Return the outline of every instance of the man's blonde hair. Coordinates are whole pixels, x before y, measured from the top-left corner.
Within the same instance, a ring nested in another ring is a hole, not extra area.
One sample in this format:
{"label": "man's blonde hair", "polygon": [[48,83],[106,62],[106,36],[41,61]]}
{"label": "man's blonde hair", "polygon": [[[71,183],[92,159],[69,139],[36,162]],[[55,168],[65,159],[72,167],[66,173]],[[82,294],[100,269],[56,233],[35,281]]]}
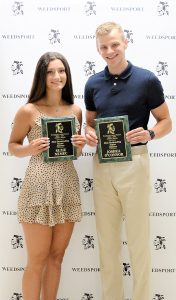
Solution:
{"label": "man's blonde hair", "polygon": [[122,28],[120,24],[113,22],[106,22],[98,26],[95,33],[96,37],[96,40],[99,36],[103,36],[109,34],[113,29],[117,29],[121,34],[123,39],[125,38],[123,29]]}

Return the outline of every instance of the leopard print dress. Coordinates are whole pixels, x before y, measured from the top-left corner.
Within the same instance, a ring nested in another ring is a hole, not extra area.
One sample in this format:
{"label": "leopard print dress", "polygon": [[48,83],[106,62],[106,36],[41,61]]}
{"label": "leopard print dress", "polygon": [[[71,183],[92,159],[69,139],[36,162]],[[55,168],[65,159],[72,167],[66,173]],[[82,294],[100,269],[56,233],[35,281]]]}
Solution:
{"label": "leopard print dress", "polygon": [[[59,162],[60,161],[48,162],[44,162],[42,154],[31,157],[24,178],[18,201],[18,222],[37,223],[52,226],[66,221],[73,222],[79,222],[82,216],[80,194],[79,178],[72,160]],[[41,117],[46,117],[44,114],[40,113],[34,125],[28,134],[28,138],[29,142],[42,136],[41,129]],[[75,116],[77,131],[79,128],[79,122]]]}

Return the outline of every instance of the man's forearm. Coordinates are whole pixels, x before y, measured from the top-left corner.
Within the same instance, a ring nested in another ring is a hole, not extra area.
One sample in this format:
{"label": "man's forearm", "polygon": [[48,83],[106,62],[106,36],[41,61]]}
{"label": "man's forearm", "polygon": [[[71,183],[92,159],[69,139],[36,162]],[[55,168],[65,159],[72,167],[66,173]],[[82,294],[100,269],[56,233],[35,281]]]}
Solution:
{"label": "man's forearm", "polygon": [[163,137],[169,133],[172,129],[172,122],[170,118],[165,119],[161,120],[152,128],[151,128],[155,133],[155,138],[158,139]]}

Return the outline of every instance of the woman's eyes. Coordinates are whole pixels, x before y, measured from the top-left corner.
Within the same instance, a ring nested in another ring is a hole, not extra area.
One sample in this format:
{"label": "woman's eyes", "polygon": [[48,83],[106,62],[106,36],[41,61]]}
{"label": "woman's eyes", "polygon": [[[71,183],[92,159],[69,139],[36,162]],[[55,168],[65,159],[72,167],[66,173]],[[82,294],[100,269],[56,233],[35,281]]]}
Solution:
{"label": "woman's eyes", "polygon": [[47,74],[55,74],[56,72],[60,74],[66,73],[65,72],[65,70],[63,69],[59,69],[61,70],[49,70],[48,69]]}

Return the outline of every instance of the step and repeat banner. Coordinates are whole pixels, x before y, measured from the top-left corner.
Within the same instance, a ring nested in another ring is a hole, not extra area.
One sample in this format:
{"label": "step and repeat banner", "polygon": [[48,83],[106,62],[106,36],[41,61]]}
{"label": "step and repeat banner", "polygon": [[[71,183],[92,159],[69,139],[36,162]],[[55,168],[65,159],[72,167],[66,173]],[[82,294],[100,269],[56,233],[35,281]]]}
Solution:
{"label": "step and repeat banner", "polygon": [[[47,51],[59,51],[67,58],[72,70],[75,103],[83,109],[83,128],[85,124],[85,109],[83,97],[84,85],[88,78],[106,66],[96,50],[94,30],[101,23],[107,21],[115,21],[121,23],[129,43],[126,56],[133,64],[149,69],[155,73],[161,81],[164,88],[165,96],[173,122],[173,129],[171,133],[161,140],[153,141],[149,143],[152,179],[152,191],[150,215],[152,264],[151,268],[152,288],[150,300],[171,300],[176,299],[176,212],[175,181],[176,159],[175,125],[176,119],[176,29],[175,25],[176,13],[176,0],[163,1],[157,0],[99,0],[95,1],[75,0],[40,0],[0,1],[0,63],[1,67],[0,94],[0,205],[0,298],[4,300],[23,300],[21,286],[22,275],[26,262],[26,251],[22,229],[17,220],[17,202],[29,158],[18,158],[11,156],[8,152],[8,141],[14,116],[18,108],[26,103],[31,85],[36,64],[40,56]],[[95,224],[95,214],[92,194],[93,190],[92,159],[95,149],[86,146],[81,157],[74,163],[79,174],[83,215],[82,221],[76,225],[71,241],[64,257],[60,287],[58,293],[57,300],[102,300],[98,248]],[[131,300],[132,276],[124,220],[122,238],[123,272],[125,295],[125,300]],[[151,127],[154,121],[151,117],[150,122]]]}

